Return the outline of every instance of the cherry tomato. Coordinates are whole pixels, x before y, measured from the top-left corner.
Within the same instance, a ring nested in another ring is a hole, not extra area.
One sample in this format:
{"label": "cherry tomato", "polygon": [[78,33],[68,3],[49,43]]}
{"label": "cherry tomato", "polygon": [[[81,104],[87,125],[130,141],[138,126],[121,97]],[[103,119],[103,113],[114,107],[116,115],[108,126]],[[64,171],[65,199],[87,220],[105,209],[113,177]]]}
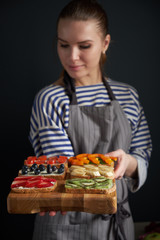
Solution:
{"label": "cherry tomato", "polygon": [[47,160],[47,156],[43,155],[41,156],[40,157],[39,155],[38,160],[44,161]]}
{"label": "cherry tomato", "polygon": [[56,159],[49,159],[48,161],[47,159],[47,164],[55,164],[56,163]]}
{"label": "cherry tomato", "polygon": [[28,160],[26,160],[26,164],[34,164],[36,160],[30,159]]}
{"label": "cherry tomato", "polygon": [[63,159],[59,158],[58,161],[58,163],[63,163],[67,160],[65,159]]}

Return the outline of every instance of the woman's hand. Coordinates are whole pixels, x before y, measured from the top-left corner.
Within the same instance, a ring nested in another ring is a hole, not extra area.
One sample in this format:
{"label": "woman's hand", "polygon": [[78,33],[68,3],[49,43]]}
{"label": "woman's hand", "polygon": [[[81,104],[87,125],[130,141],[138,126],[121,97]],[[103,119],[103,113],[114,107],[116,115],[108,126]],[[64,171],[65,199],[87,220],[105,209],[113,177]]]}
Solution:
{"label": "woman's hand", "polygon": [[117,179],[121,179],[124,175],[129,177],[136,178],[137,176],[137,165],[138,165],[137,161],[134,157],[130,155],[125,153],[122,149],[118,149],[118,150],[105,154],[105,156],[116,157],[117,157],[117,163],[115,169],[115,178]]}
{"label": "woman's hand", "polygon": [[[49,214],[51,216],[55,216],[57,212],[55,211],[50,211]],[[43,216],[47,213],[45,212],[40,212],[39,215],[41,216]],[[63,212],[65,211],[61,212],[62,215],[64,215],[68,212]]]}

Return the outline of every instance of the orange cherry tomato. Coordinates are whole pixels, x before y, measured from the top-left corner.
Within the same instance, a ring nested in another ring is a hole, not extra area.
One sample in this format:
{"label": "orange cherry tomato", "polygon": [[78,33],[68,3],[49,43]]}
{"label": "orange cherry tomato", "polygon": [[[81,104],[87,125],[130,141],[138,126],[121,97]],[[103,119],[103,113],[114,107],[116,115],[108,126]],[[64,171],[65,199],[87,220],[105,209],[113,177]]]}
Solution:
{"label": "orange cherry tomato", "polygon": [[82,154],[80,154],[75,157],[77,158],[83,158],[88,156],[88,154],[84,153]]}
{"label": "orange cherry tomato", "polygon": [[84,162],[82,163],[89,164],[90,161],[86,158],[88,157],[82,157],[84,158],[79,158],[77,159]]}
{"label": "orange cherry tomato", "polygon": [[70,162],[73,160],[78,160],[74,157],[70,157],[68,160]]}
{"label": "orange cherry tomato", "polygon": [[117,161],[117,157],[110,157],[113,161]]}
{"label": "orange cherry tomato", "polygon": [[101,155],[97,153],[93,154],[88,154],[88,159],[90,157],[97,158]]}
{"label": "orange cherry tomato", "polygon": [[88,157],[91,162],[98,165],[99,163],[100,165],[100,162],[97,158],[93,157]]}
{"label": "orange cherry tomato", "polygon": [[100,157],[106,164],[111,165],[113,161],[110,157],[106,156],[105,156],[102,154],[100,154]]}
{"label": "orange cherry tomato", "polygon": [[72,160],[71,163],[71,165],[76,165],[81,166],[85,165],[83,163],[83,161],[76,160]]}

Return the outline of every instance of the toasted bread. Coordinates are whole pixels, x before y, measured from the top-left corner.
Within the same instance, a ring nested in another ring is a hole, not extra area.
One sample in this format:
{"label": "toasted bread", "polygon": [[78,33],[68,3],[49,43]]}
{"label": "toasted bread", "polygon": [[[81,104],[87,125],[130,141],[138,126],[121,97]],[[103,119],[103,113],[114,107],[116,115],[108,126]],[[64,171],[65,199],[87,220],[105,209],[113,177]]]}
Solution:
{"label": "toasted bread", "polygon": [[[57,180],[63,180],[65,178],[66,174],[66,169],[64,172],[60,174],[56,173],[46,174],[48,173],[41,173],[37,176],[41,176],[49,178],[53,178]],[[34,173],[34,171],[33,173],[29,173],[24,175],[25,176],[34,176],[32,177],[36,176]],[[22,172],[23,171],[19,170],[18,175],[21,176],[22,176]]]}
{"label": "toasted bread", "polygon": [[20,188],[12,188],[12,192],[19,193],[43,193],[41,192],[45,193],[54,191],[57,186],[57,182],[56,181],[52,187],[37,188],[24,188],[26,187]]}
{"label": "toasted bread", "polygon": [[97,166],[90,164],[82,166],[74,166],[72,165],[69,169],[70,174],[70,178],[93,178],[101,176],[104,176],[108,178],[109,179],[113,179],[115,178],[114,173],[114,168],[112,166],[102,165]]}
{"label": "toasted bread", "polygon": [[116,184],[114,183],[112,188],[108,189],[75,189],[67,188],[65,189],[66,193],[78,193],[85,194],[83,193],[92,194],[109,194],[115,191],[116,191]]}
{"label": "toasted bread", "polygon": [[12,192],[19,193],[30,193],[45,192],[49,192],[54,191],[57,186],[57,182],[55,179],[51,178],[47,178],[40,176],[35,177],[29,176],[17,176],[13,181],[11,185],[11,188]]}
{"label": "toasted bread", "polygon": [[116,187],[115,180],[109,179],[105,177],[102,176],[100,177],[89,179],[84,179],[80,178],[70,179],[66,180],[65,185],[65,191],[68,193],[85,193],[92,194],[90,193],[99,194],[107,194],[116,191]]}

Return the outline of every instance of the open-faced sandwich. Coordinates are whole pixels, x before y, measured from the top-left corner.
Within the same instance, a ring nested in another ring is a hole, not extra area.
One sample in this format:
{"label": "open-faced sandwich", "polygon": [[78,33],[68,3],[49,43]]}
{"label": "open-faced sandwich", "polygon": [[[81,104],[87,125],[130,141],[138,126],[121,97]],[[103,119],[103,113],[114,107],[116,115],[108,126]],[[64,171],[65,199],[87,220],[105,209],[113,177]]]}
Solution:
{"label": "open-faced sandwich", "polygon": [[101,176],[102,177],[98,177],[90,179],[84,179],[80,178],[70,179],[66,180],[65,185],[65,191],[68,193],[87,193],[102,194],[106,194],[114,192],[116,189],[116,185],[114,180],[113,179],[109,179],[105,177]]}
{"label": "open-faced sandwich", "polygon": [[47,156],[45,155],[43,155],[38,157],[34,156],[30,156],[26,158],[28,159],[24,160],[24,165],[28,165],[26,166],[30,167],[34,164],[40,165],[44,165],[46,168],[49,163],[52,167],[53,165],[56,166],[58,169],[61,164],[65,164],[64,165],[67,170],[68,166],[68,158],[65,156],[55,156],[47,158]]}
{"label": "open-faced sandwich", "polygon": [[45,177],[58,179],[60,180],[65,178],[67,169],[66,169],[64,164],[54,165],[48,164],[47,166],[43,164],[38,165],[37,163],[33,163],[30,167],[26,165],[23,165],[22,169],[19,171],[18,175],[31,176],[36,176],[36,175]]}
{"label": "open-faced sandwich", "polygon": [[55,179],[51,178],[47,178],[40,176],[35,177],[27,176],[19,176],[15,178],[11,185],[11,188],[12,192],[21,193],[28,193],[45,192],[49,192],[54,191],[57,185],[57,181]]}
{"label": "open-faced sandwich", "polygon": [[118,158],[106,157],[105,155],[101,154],[79,154],[79,155],[69,158],[69,162],[70,166],[69,170],[70,174],[70,178],[93,178],[103,176],[108,178],[109,179],[114,179],[114,161],[118,160],[116,159]]}

